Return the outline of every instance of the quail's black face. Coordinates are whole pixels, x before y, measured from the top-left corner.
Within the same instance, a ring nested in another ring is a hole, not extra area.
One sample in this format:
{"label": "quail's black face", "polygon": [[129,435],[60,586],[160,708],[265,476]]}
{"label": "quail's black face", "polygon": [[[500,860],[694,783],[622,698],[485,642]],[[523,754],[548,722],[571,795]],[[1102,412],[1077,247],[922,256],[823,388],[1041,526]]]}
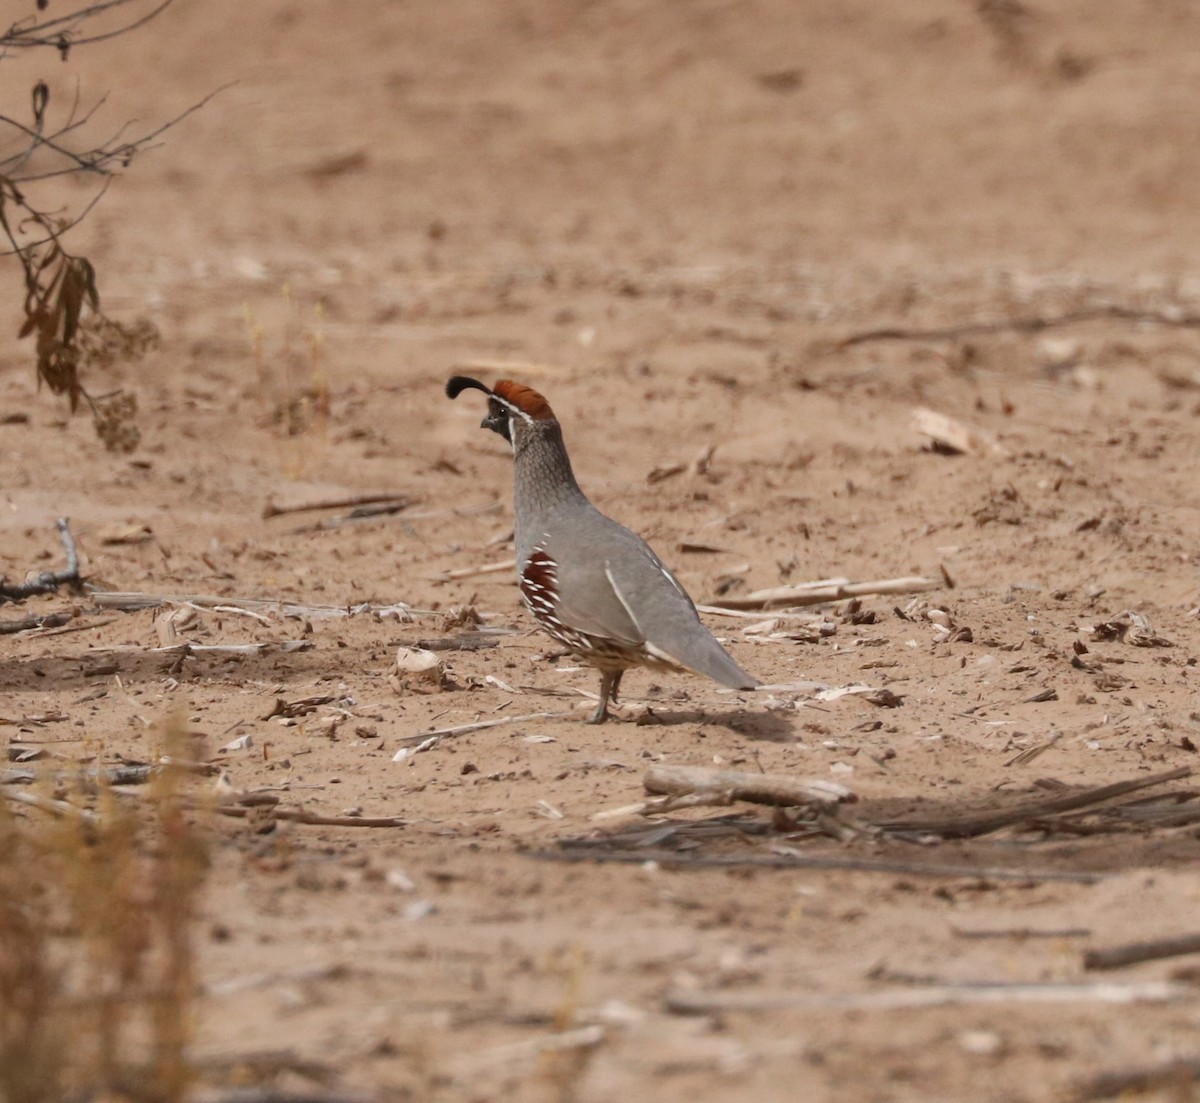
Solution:
{"label": "quail's black face", "polygon": [[488,401],[488,413],[481,423],[481,427],[492,430],[500,435],[512,445],[512,440],[510,428],[510,413],[504,404],[494,397],[490,397]]}
{"label": "quail's black face", "polygon": [[488,395],[488,413],[481,423],[481,428],[489,429],[499,434],[512,445],[510,422],[512,414],[512,408],[498,397],[484,384],[470,377],[462,376],[453,376],[446,384],[445,390],[448,397],[454,399],[465,390],[470,389],[478,390]]}

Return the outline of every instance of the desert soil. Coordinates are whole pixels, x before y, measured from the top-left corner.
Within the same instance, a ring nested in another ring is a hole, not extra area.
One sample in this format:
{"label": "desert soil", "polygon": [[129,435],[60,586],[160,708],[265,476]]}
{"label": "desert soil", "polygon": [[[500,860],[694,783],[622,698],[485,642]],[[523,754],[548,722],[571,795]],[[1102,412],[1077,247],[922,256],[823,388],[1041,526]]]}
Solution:
{"label": "desert soil", "polygon": [[[561,841],[648,826],[636,817],[593,818],[643,799],[642,776],[654,764],[715,766],[839,782],[858,794],[854,817],[950,815],[1192,765],[1200,738],[1197,681],[1200,237],[1200,11],[1186,2],[751,0],[363,4],[179,0],[146,28],[73,55],[6,62],[10,89],[43,74],[56,104],[109,92],[101,122],[159,121],[224,88],[118,180],[72,241],[95,261],[110,314],[155,322],[163,342],[147,359],[92,374],[88,386],[137,394],[142,446],[116,455],[35,383],[29,342],[19,342],[15,269],[0,320],[0,569],[11,579],[61,562],[54,518],[69,516],[94,587],[162,595],[276,599],[319,608],[299,617],[201,610],[177,635],[195,645],[305,640],[299,652],[157,654],[174,608],[106,613],[67,593],[27,602],[20,613],[79,607],[73,631],[0,637],[3,734],[81,758],[154,760],[163,719],[179,713],[234,791],[271,787],[286,805],[329,816],[399,817],[398,827],[346,827],[209,817],[215,865],[201,923],[197,1061],[283,1048],[330,1069],[328,1088],[388,1100],[1037,1100],[1074,1094],[1093,1075],[1197,1056],[1195,997],[1121,1005],[1096,998],[899,1009],[854,1004],[855,997],[993,982],[1141,984],[1188,976],[1185,958],[1099,975],[1082,967],[1087,949],[1193,932],[1200,891],[1195,827],[1070,836],[1027,829],[932,845],[855,837],[729,836],[679,852],[680,865],[553,861]],[[512,572],[468,573],[511,557],[511,459],[503,440],[479,430],[480,395],[445,400],[444,379],[463,367],[489,381],[509,375],[543,390],[559,415],[580,481],[600,507],[648,537],[699,602],[820,578],[933,577],[937,590],[819,608],[830,633],[780,639],[754,619],[705,616],[742,664],[766,682],[891,690],[819,700],[815,689],[733,694],[698,679],[631,672],[622,716],[602,728],[583,725],[597,677],[559,654],[520,608]],[[1014,877],[840,870],[684,868],[688,857],[762,855],[782,845],[803,854],[1014,870]],[[389,680],[397,649],[468,634],[478,613],[493,646],[443,651],[443,687]],[[412,500],[404,512],[313,528],[349,509],[265,517],[263,510],[388,491]],[[677,995],[813,998],[809,1007],[674,1013]],[[968,454],[945,454],[913,427],[918,407],[959,420],[977,433]],[[1165,645],[1096,639],[1092,628],[1132,610]],[[462,734],[396,762],[414,734],[484,720],[531,717]],[[674,823],[769,812],[745,807],[676,811]],[[277,700],[327,699],[305,715],[272,716]],[[844,338],[881,327],[906,333],[847,345]]]}

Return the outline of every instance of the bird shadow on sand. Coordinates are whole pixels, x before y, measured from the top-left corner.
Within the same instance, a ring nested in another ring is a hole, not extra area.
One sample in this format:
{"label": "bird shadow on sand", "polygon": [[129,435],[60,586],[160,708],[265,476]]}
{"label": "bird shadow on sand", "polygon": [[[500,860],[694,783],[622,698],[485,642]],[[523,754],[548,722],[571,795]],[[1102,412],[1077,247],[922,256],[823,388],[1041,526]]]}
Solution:
{"label": "bird shadow on sand", "polygon": [[796,738],[793,724],[780,713],[756,711],[751,707],[721,711],[698,709],[664,710],[651,706],[639,711],[636,716],[624,719],[625,723],[651,727],[656,726],[698,725],[706,727],[721,727],[751,739],[768,742],[791,742]]}

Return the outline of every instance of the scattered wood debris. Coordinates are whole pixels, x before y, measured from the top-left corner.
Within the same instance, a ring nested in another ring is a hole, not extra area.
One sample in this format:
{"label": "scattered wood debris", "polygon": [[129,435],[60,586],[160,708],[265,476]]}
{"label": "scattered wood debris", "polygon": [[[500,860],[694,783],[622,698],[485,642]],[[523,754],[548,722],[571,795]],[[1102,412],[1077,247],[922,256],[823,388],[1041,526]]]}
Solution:
{"label": "scattered wood debris", "polygon": [[[789,813],[765,819],[739,813],[699,821],[661,820],[653,826],[562,839],[557,850],[536,855],[561,860],[617,862],[654,861],[676,868],[748,867],[858,870],[945,877],[958,876],[990,879],[1063,880],[1088,883],[1102,876],[1090,871],[1038,870],[1027,863],[1014,868],[900,861],[798,850],[779,841],[823,838],[846,842],[858,839],[926,844],[975,838],[1005,830],[1040,840],[1200,824],[1200,791],[1174,791],[1152,798],[1119,799],[1192,775],[1190,766],[1080,791],[1059,791],[1052,797],[936,817],[897,819],[866,801],[856,801],[853,817],[845,810],[855,795],[838,785],[781,776],[744,774],[686,767],[655,767],[645,776],[646,791],[670,796],[600,813],[595,819],[656,815],[681,807],[729,803],[734,800],[788,807]],[[732,839],[739,843],[736,853],[715,853],[712,848]],[[745,847],[746,839],[763,838],[767,853]]]}

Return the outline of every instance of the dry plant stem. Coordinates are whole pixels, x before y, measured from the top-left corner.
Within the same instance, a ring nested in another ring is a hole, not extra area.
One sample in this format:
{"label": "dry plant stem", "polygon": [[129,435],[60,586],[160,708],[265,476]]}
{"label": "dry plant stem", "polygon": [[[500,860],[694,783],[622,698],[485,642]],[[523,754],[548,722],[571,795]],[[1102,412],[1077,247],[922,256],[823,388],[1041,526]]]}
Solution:
{"label": "dry plant stem", "polygon": [[[15,634],[42,629],[60,628],[68,623],[74,615],[71,611],[61,611],[42,615],[32,613],[13,621],[0,621],[0,635]],[[74,626],[72,630],[79,630],[80,626]]]}
{"label": "dry plant stem", "polygon": [[412,503],[412,498],[405,494],[394,493],[390,494],[372,494],[358,495],[335,499],[327,499],[314,502],[288,506],[279,506],[269,501],[263,508],[262,513],[263,519],[270,519],[277,516],[367,505],[390,504],[402,508]]}
{"label": "dry plant stem", "polygon": [[9,584],[0,580],[0,603],[21,601],[31,596],[52,592],[64,584],[76,585],[80,584],[78,552],[66,518],[60,518],[56,523],[65,552],[67,566],[63,571],[44,572],[22,584]]}
{"label": "dry plant stem", "polygon": [[836,344],[838,350],[865,343],[889,340],[920,341],[940,341],[1010,332],[1029,333],[1096,320],[1110,319],[1140,323],[1151,322],[1167,326],[1185,328],[1200,328],[1200,315],[1194,313],[1178,314],[1113,305],[1108,305],[1070,311],[1058,316],[1031,316],[967,323],[955,326],[924,329],[897,327],[882,327],[852,333]]}
{"label": "dry plant stem", "polygon": [[1091,937],[1093,931],[1089,928],[1053,928],[1043,929],[1024,927],[1010,928],[982,929],[977,930],[958,928],[952,928],[953,933],[960,938],[981,940],[990,939],[1009,939],[1022,940],[1038,938],[1057,939]]}
{"label": "dry plant stem", "polygon": [[1181,1058],[1165,1064],[1148,1068],[1102,1073],[1085,1082],[1078,1090],[1075,1097],[1080,1103],[1101,1099],[1134,1099],[1151,1092],[1175,1090],[1176,1094],[1166,1095],[1161,1098],[1185,1101],[1193,1098],[1190,1086],[1200,1079],[1200,1058]]}
{"label": "dry plant stem", "polygon": [[607,1032],[603,1025],[594,1024],[559,1032],[532,1039],[498,1047],[479,1054],[469,1062],[472,1068],[523,1060],[543,1054],[597,1046],[605,1040]]}
{"label": "dry plant stem", "polygon": [[1097,804],[1131,792],[1187,777],[1192,773],[1191,767],[1184,766],[1172,770],[1138,779],[1088,789],[1071,795],[1030,802],[1005,811],[921,821],[903,821],[880,824],[886,831],[933,835],[943,838],[961,838],[974,837],[1057,813],[1065,812]]}
{"label": "dry plant stem", "polygon": [[414,747],[430,740],[438,741],[468,733],[500,726],[532,720],[562,718],[572,714],[562,712],[540,712],[518,716],[501,718],[485,721],[480,721],[403,737],[399,741],[400,747]]}
{"label": "dry plant stem", "polygon": [[[90,596],[94,603],[100,607],[128,611],[138,611],[168,604],[190,604],[210,608],[221,606],[236,607],[248,610],[272,611],[285,617],[339,618],[380,611],[380,607],[365,604],[361,606],[343,606],[294,603],[281,599],[260,599],[224,597],[209,595],[157,595],[141,592],[114,592],[95,591]],[[435,615],[435,611],[404,606],[406,612],[414,616]]]}
{"label": "dry plant stem", "polygon": [[777,620],[798,620],[806,622],[817,623],[821,621],[823,615],[813,612],[790,612],[779,610],[772,610],[765,618],[762,611],[748,610],[740,610],[713,605],[698,604],[696,607],[699,612],[721,617],[761,621],[767,618]]}
{"label": "dry plant stem", "polygon": [[856,794],[841,785],[823,780],[799,780],[786,775],[756,774],[689,766],[654,766],[644,776],[644,787],[648,793],[677,795],[696,793],[728,793],[733,800],[783,807],[817,806],[824,807],[857,800]]}
{"label": "dry plant stem", "polygon": [[234,1088],[220,1090],[206,1089],[190,1092],[187,1103],[379,1103],[380,1097],[368,1094],[342,1091],[302,1090],[289,1090],[263,1086]]}
{"label": "dry plant stem", "polygon": [[1136,942],[1106,949],[1090,950],[1084,955],[1084,968],[1090,970],[1103,970],[1120,968],[1139,963],[1196,953],[1200,953],[1200,935],[1193,934],[1174,938]]}
{"label": "dry plant stem", "polygon": [[58,816],[73,817],[87,824],[98,824],[98,817],[93,813],[85,809],[81,809],[67,802],[41,796],[37,794],[18,791],[0,791],[0,796],[16,803],[21,803]]}
{"label": "dry plant stem", "polygon": [[673,870],[728,868],[800,869],[863,872],[942,878],[965,878],[979,880],[1009,880],[1027,882],[1061,882],[1091,884],[1101,882],[1105,875],[1084,871],[1036,871],[1014,868],[927,863],[830,855],[805,855],[690,856],[672,851],[650,850],[609,850],[593,847],[567,847],[553,851],[532,851],[529,856],[543,860],[635,864],[653,862]]}
{"label": "dry plant stem", "polygon": [[715,599],[709,605],[731,609],[765,609],[773,605],[802,606],[873,595],[895,595],[925,592],[945,587],[943,581],[917,576],[910,576],[856,583],[845,579],[818,580],[814,582],[759,590],[748,594]]}
{"label": "dry plant stem", "polygon": [[[41,630],[30,638],[40,638],[66,634],[90,630],[102,627],[115,622],[116,618],[110,616],[77,624],[65,624],[61,627],[44,624]],[[58,615],[65,616],[69,615],[64,613]]]}
{"label": "dry plant stem", "polygon": [[864,993],[821,995],[785,992],[670,992],[666,998],[667,1010],[679,1014],[705,1014],[725,1012],[757,1012],[781,1010],[878,1012],[927,1008],[986,1004],[1043,1003],[1126,1004],[1170,1002],[1195,994],[1188,986],[1166,982],[1148,982],[1139,984],[1085,983],[990,983],[938,986]]}
{"label": "dry plant stem", "polygon": [[285,654],[312,649],[315,645],[311,639],[275,641],[266,643],[234,645],[204,645],[187,643],[151,648],[131,647],[97,648],[95,654],[147,653],[154,654],[173,654],[184,657],[194,654],[226,654],[251,656],[271,653],[277,651]]}
{"label": "dry plant stem", "polygon": [[444,576],[446,579],[455,580],[515,570],[516,564],[515,558],[495,563],[456,569],[446,572]]}
{"label": "dry plant stem", "polygon": [[[328,530],[369,520],[382,515],[406,511],[407,506],[400,507],[384,504],[376,506],[361,506],[344,516],[329,518],[288,530],[288,535],[295,535]],[[406,512],[403,520],[407,524],[417,521],[451,516],[464,517],[493,512],[501,508],[501,503],[496,500],[481,505],[451,509]]]}
{"label": "dry plant stem", "polygon": [[[305,825],[363,828],[394,828],[407,826],[407,821],[399,817],[372,817],[328,816],[297,809],[268,808],[265,814],[273,819],[294,822]],[[216,805],[214,810],[223,815],[234,818],[244,818],[252,814],[263,814],[261,810],[236,804]],[[205,805],[188,805],[202,811]]]}

